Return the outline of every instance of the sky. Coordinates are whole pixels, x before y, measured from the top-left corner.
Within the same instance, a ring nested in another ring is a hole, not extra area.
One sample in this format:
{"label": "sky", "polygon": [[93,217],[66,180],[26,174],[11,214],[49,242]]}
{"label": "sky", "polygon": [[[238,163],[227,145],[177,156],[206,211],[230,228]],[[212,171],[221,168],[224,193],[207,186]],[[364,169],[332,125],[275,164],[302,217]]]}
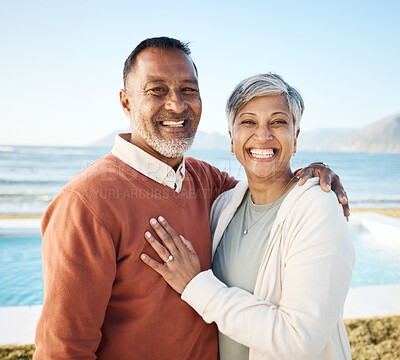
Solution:
{"label": "sky", "polygon": [[199,71],[199,82],[203,105],[203,112],[199,130],[226,134],[225,102],[236,84],[246,77],[260,73],[275,72],[302,93],[306,107],[301,126],[302,132],[322,128],[361,128],[400,111],[400,0],[331,1],[285,0],[267,1],[206,0],[200,1],[100,1],[82,0],[78,1],[0,0],[0,145],[62,145],[85,146],[115,131],[129,128],[129,121],[122,112],[119,102],[119,90],[123,87],[122,72],[124,61],[137,44],[147,37],[168,36],[190,42],[192,57]]}

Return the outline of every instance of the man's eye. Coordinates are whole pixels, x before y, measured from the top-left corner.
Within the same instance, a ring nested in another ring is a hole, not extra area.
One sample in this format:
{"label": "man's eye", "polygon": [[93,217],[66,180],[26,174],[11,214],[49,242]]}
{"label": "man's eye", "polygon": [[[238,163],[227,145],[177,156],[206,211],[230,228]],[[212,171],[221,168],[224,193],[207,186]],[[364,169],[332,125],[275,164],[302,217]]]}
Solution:
{"label": "man's eye", "polygon": [[194,88],[186,87],[187,88],[183,88],[182,91],[188,93],[197,93],[198,91],[198,90]]}
{"label": "man's eye", "polygon": [[155,88],[148,90],[152,93],[158,94],[162,94],[166,91],[163,88],[159,87]]}

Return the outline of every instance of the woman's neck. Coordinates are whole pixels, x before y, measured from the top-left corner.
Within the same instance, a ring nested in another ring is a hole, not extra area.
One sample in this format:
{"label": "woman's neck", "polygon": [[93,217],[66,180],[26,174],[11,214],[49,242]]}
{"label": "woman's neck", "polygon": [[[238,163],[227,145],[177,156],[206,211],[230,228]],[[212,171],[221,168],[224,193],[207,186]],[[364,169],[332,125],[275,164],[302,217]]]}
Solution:
{"label": "woman's neck", "polygon": [[297,179],[290,170],[289,172],[278,177],[270,179],[258,180],[248,178],[248,182],[252,200],[256,204],[265,204],[270,203],[275,201],[287,192],[290,188],[297,180]]}

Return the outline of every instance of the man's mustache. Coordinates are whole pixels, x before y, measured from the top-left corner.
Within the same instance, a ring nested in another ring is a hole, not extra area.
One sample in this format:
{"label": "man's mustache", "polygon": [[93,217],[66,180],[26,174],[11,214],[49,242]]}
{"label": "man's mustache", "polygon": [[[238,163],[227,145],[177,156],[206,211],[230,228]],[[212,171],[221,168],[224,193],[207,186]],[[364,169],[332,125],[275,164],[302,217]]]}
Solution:
{"label": "man's mustache", "polygon": [[165,110],[161,110],[153,116],[153,121],[158,122],[166,120],[195,120],[196,116],[192,110],[188,108],[189,109],[185,109],[182,113],[176,114],[178,113],[170,112]]}

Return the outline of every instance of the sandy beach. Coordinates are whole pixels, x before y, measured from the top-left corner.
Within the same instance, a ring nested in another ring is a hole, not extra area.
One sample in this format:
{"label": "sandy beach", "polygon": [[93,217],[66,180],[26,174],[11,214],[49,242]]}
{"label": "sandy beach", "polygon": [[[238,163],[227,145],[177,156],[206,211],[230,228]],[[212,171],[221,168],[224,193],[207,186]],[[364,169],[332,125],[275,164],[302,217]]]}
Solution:
{"label": "sandy beach", "polygon": [[[344,311],[344,318],[349,319],[400,314],[400,283],[389,285],[359,286],[350,288],[346,301]],[[41,309],[41,305],[23,306],[0,307],[0,345],[13,344],[18,345],[34,343],[34,334],[36,323],[40,315]],[[365,222],[368,225],[372,224],[371,231],[393,235],[393,241],[398,241],[400,247],[400,237],[397,237],[397,232],[400,231],[400,209],[353,209],[350,217],[349,226],[359,226]],[[0,215],[0,230],[11,229],[24,231],[31,229],[39,230],[40,226],[41,214],[18,215],[12,214]]]}

